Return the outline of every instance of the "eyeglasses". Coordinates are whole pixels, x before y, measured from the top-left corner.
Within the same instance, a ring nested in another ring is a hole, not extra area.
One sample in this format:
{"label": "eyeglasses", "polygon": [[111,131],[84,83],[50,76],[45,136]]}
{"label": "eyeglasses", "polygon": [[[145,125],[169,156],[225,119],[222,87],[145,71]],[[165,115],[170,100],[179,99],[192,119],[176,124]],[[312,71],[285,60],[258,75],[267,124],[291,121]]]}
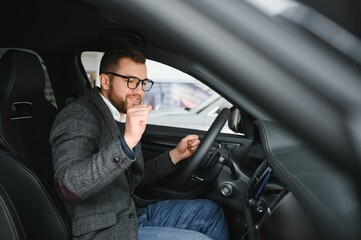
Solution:
{"label": "eyeglasses", "polygon": [[128,88],[133,90],[137,88],[138,87],[140,83],[142,83],[141,86],[142,90],[146,92],[150,90],[152,87],[154,83],[152,80],[148,79],[146,79],[142,80],[137,77],[131,76],[125,76],[112,72],[106,72],[106,74],[110,74],[119,77],[124,78],[127,82],[127,86]]}

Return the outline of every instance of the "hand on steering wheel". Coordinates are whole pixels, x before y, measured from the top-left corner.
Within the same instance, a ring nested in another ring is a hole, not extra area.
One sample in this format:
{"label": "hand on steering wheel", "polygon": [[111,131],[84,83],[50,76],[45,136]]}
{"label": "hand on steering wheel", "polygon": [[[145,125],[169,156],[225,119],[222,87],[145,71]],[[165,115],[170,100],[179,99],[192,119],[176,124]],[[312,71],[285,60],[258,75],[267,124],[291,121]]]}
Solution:
{"label": "hand on steering wheel", "polygon": [[224,108],[218,115],[212,124],[202,140],[198,148],[191,158],[185,165],[180,172],[176,181],[176,187],[180,188],[184,187],[194,173],[200,166],[203,159],[206,155],[216,139],[228,119],[230,112],[229,108]]}

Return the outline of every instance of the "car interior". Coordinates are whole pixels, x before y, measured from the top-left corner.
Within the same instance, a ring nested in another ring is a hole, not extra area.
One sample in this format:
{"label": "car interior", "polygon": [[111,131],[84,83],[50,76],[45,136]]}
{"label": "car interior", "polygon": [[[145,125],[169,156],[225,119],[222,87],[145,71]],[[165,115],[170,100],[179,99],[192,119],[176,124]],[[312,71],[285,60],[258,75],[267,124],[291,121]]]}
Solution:
{"label": "car interior", "polygon": [[[150,159],[172,148],[187,134],[197,134],[203,143],[191,158],[179,164],[178,172],[150,186],[136,189],[138,196],[148,200],[207,198],[218,202],[225,211],[231,240],[361,239],[360,143],[361,65],[361,35],[360,18],[361,2],[348,0],[339,2],[305,0],[298,2],[298,7],[270,16],[248,1],[233,0],[221,1],[101,0],[26,1],[20,0],[0,3],[5,12],[1,14],[0,71],[0,239],[44,239],[61,240],[72,239],[72,229],[62,201],[56,193],[49,136],[55,116],[63,108],[91,90],[91,85],[81,59],[82,52],[89,51],[102,52],[113,47],[129,46],[143,52],[146,58],[166,64],[192,76],[219,94],[233,106],[221,110],[207,131],[149,124],[141,140],[144,159]],[[226,124],[234,133],[220,132]]]}

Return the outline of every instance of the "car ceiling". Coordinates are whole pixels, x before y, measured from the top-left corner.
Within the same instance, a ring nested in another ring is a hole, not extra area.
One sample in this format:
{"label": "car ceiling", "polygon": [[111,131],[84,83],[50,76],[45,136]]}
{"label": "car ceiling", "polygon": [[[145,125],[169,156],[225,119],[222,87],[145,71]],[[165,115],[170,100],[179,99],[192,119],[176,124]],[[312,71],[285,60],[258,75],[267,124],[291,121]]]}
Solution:
{"label": "car ceiling", "polygon": [[[121,14],[111,11],[111,7],[116,1],[102,1],[94,0],[90,1],[70,0],[56,1],[36,0],[32,1],[20,0],[13,1],[3,1],[1,4],[3,10],[0,17],[1,19],[2,38],[0,41],[2,47],[12,47],[12,46],[35,49],[41,49],[45,48],[43,43],[52,42],[52,48],[65,48],[69,50],[69,46],[73,46],[75,50],[84,47],[95,48],[99,47],[96,43],[101,30],[106,29],[115,29],[119,28],[119,24],[114,23],[114,19],[126,26],[124,30],[134,31],[143,37],[147,37],[154,45],[164,46],[168,49],[177,52],[176,48],[169,45],[169,41],[163,40],[156,28],[149,31],[141,28],[137,20],[131,12],[125,11]],[[342,1],[331,1],[325,0],[321,1],[307,0],[302,0],[302,2],[313,7],[338,23],[356,35],[361,37],[361,27],[359,23],[361,20],[361,1],[346,0]],[[82,2],[96,4],[99,8],[95,10],[90,6],[85,8]],[[46,32],[42,30],[46,28]]]}
{"label": "car ceiling", "polygon": [[[48,48],[58,49],[62,49],[66,51],[70,51],[81,48],[84,44],[91,45],[92,41],[97,39],[99,31],[103,28],[115,26],[111,22],[102,18],[94,11],[90,8],[86,8],[72,1],[45,1],[41,0],[31,1],[21,1],[7,1],[7,6],[1,9],[7,9],[4,16],[2,13],[2,31],[6,30],[5,39],[1,39],[2,47],[10,47],[14,46],[36,50],[40,50]],[[48,44],[50,42],[53,44]]]}
{"label": "car ceiling", "polygon": [[361,27],[359,23],[361,22],[361,1],[357,0],[344,0],[340,1],[334,0],[301,0],[300,2],[310,6],[329,18],[360,38],[361,36]]}

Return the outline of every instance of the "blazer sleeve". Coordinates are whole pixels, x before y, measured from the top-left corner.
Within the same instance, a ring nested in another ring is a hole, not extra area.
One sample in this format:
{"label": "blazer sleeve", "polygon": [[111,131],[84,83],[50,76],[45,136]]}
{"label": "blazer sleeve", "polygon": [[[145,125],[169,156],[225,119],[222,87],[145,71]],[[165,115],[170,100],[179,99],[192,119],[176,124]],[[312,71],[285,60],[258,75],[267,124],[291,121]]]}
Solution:
{"label": "blazer sleeve", "polygon": [[176,166],[172,163],[169,155],[169,151],[167,151],[152,159],[146,160],[144,162],[144,176],[140,184],[140,186],[144,186],[155,182],[176,171]]}
{"label": "blazer sleeve", "polygon": [[[129,159],[123,152],[118,139],[111,136],[105,138],[99,135],[104,134],[100,129],[105,127],[99,117],[91,111],[80,104],[75,103],[66,107],[58,115],[53,125],[49,140],[52,147],[53,160],[55,173],[55,181],[57,189],[62,198],[72,203],[77,203],[98,192],[117,178],[121,172],[125,171],[136,159]],[[99,144],[100,139],[106,139],[105,144]]]}

